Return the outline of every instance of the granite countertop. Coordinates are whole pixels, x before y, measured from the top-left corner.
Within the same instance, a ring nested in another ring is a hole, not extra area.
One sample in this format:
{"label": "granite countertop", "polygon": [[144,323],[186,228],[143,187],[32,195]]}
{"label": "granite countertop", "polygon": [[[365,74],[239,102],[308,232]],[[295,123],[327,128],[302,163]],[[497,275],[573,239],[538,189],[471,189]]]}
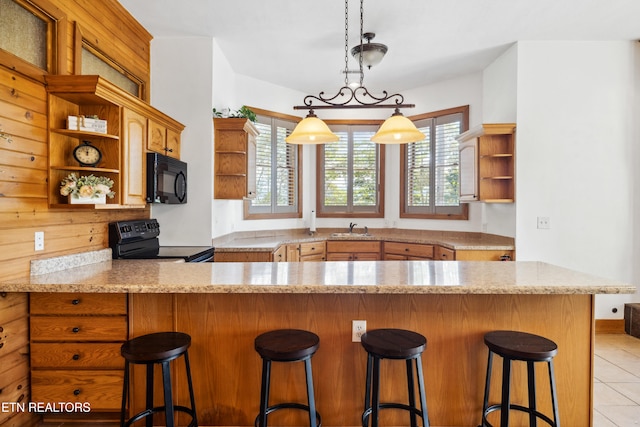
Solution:
{"label": "granite countertop", "polygon": [[632,285],[593,276],[540,262],[388,261],[355,261],[274,263],[172,263],[149,260],[109,260],[49,273],[44,273],[0,283],[0,292],[78,292],[101,293],[318,293],[375,294],[633,294],[636,290]]}
{"label": "granite countertop", "polygon": [[[343,229],[318,229],[317,233],[310,235],[307,230],[291,230],[263,231],[236,233],[213,241],[216,252],[250,252],[273,251],[283,244],[299,243],[330,240],[363,240],[388,241],[439,245],[454,250],[515,250],[514,238],[484,233],[438,231],[426,230],[388,229],[382,228],[369,230],[368,236],[358,232],[350,235]],[[359,227],[356,231],[363,231]],[[341,236],[334,236],[337,232]]]}

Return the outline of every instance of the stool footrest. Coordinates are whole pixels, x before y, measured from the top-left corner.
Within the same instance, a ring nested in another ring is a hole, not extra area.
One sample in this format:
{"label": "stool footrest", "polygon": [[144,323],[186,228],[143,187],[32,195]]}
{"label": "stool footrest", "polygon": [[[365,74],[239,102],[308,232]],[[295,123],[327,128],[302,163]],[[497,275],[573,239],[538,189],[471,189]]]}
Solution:
{"label": "stool footrest", "polygon": [[[555,427],[556,423],[552,419],[546,415],[538,411],[521,405],[515,404],[509,404],[509,410],[514,410],[524,412],[529,414],[533,414],[535,417],[540,419],[550,425],[550,426]],[[478,427],[493,427],[493,425],[488,422],[486,418],[489,413],[502,409],[502,404],[493,404],[487,408],[483,414],[482,421],[483,424]]]}
{"label": "stool footrest", "polygon": [[[398,409],[405,410],[418,416],[422,417],[422,411],[415,407],[410,406],[405,404],[397,403],[381,403],[377,406],[379,410],[386,409]],[[362,419],[363,425],[368,425],[368,418],[371,414],[374,408],[368,408],[363,412]]]}
{"label": "stool footrest", "polygon": [[[305,411],[310,413],[310,409],[308,405],[297,403],[292,403],[288,402],[286,403],[282,403],[268,407],[266,410],[265,415],[269,415],[271,413],[281,409],[297,409]],[[317,410],[315,414],[316,417],[317,427],[321,427],[321,415]],[[259,420],[260,414],[256,418],[254,423],[255,427],[261,427],[259,424]]]}
{"label": "stool footrest", "polygon": [[[157,413],[165,412],[166,408],[164,406],[160,406],[150,409],[146,409],[138,413],[125,422],[125,427],[130,426],[136,422],[149,416],[152,416]],[[186,427],[196,427],[197,425],[195,414],[195,412],[191,409],[183,406],[177,405],[174,408],[174,412],[180,412],[185,413],[190,416],[192,420]]]}

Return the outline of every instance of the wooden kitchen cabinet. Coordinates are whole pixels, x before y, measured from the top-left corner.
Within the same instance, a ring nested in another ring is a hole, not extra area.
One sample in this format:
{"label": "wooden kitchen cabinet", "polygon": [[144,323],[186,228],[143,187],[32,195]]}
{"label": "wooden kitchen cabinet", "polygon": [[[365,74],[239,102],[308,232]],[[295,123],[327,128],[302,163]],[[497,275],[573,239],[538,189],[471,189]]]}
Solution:
{"label": "wooden kitchen cabinet", "polygon": [[435,260],[451,261],[456,260],[456,251],[452,249],[451,249],[438,245],[435,250]]}
{"label": "wooden kitchen cabinet", "polygon": [[340,241],[327,241],[327,253],[326,257],[327,261],[365,261],[380,260],[381,246],[381,241],[368,241],[342,240]]}
{"label": "wooden kitchen cabinet", "polygon": [[230,252],[215,252],[214,259],[215,262],[273,262],[273,252],[263,251],[232,251]]}
{"label": "wooden kitchen cabinet", "polygon": [[298,261],[302,262],[315,261],[325,261],[327,256],[326,249],[326,242],[322,241],[317,241],[313,242],[307,242],[299,244],[299,257]]}
{"label": "wooden kitchen cabinet", "polygon": [[[45,293],[31,293],[30,298],[30,328],[32,401],[47,403],[69,402],[90,405],[91,415],[118,418],[120,409],[122,392],[124,360],[120,355],[120,346],[128,337],[127,295],[119,294]],[[48,413],[45,418],[55,419],[60,414]]]}
{"label": "wooden kitchen cabinet", "polygon": [[286,245],[281,245],[272,253],[273,262],[286,262],[287,260],[287,249]]}
{"label": "wooden kitchen cabinet", "polygon": [[[146,163],[145,154],[149,148],[150,137],[160,135],[166,147],[179,146],[180,136],[185,126],[99,76],[83,75],[46,75],[48,97],[49,137],[48,199],[50,208],[79,209],[99,209],[146,207]],[[105,176],[113,180],[115,196],[102,205],[86,204],[68,204],[66,197],[60,195],[59,189],[61,180],[72,172],[81,175]],[[66,123],[68,116],[95,116],[107,121],[107,134],[78,130],[69,130]],[[86,140],[102,152],[101,162],[93,167],[80,166],[74,159],[72,151]],[[179,149],[173,148],[173,156],[179,156]]]}
{"label": "wooden kitchen cabinet", "polygon": [[176,159],[180,159],[181,137],[181,132],[171,128],[165,124],[159,123],[153,119],[149,119],[148,126],[148,132],[147,149]]}
{"label": "wooden kitchen cabinet", "polygon": [[214,118],[214,199],[250,199],[255,197],[256,189],[255,171],[256,167],[256,138],[259,133],[252,121],[242,118]]}
{"label": "wooden kitchen cabinet", "polygon": [[413,243],[391,242],[384,242],[384,253],[383,260],[429,260],[434,258],[434,245]]}
{"label": "wooden kitchen cabinet", "polygon": [[473,201],[481,201],[489,203],[510,203],[514,202],[515,188],[515,124],[511,123],[504,124],[485,124],[469,130],[458,136],[460,160],[460,200],[464,202]]}

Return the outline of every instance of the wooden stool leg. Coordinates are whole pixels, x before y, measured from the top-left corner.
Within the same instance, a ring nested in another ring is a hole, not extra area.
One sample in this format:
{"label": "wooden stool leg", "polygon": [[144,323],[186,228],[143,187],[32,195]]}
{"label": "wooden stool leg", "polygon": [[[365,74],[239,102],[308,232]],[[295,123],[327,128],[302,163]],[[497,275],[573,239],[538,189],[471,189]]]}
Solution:
{"label": "wooden stool leg", "polygon": [[310,357],[305,360],[305,368],[307,391],[307,395],[309,410],[309,417],[310,427],[316,427],[316,412],[313,382],[311,363],[311,359]]}
{"label": "wooden stool leg", "polygon": [[163,362],[162,365],[163,387],[164,395],[165,412],[166,424],[167,427],[174,427],[174,411],[172,394],[171,381],[169,362]]}
{"label": "wooden stool leg", "polygon": [[503,358],[503,367],[502,390],[501,417],[501,427],[505,427],[509,426],[510,398],[510,388],[511,366],[511,360],[507,358]]}

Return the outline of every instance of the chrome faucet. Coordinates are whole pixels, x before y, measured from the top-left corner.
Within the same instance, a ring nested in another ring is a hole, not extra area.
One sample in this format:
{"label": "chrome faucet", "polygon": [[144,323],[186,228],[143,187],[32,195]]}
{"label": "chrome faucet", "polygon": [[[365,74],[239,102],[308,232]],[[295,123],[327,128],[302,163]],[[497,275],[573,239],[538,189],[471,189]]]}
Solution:
{"label": "chrome faucet", "polygon": [[350,223],[349,226],[349,233],[353,233],[353,228],[358,224],[354,223]]}

